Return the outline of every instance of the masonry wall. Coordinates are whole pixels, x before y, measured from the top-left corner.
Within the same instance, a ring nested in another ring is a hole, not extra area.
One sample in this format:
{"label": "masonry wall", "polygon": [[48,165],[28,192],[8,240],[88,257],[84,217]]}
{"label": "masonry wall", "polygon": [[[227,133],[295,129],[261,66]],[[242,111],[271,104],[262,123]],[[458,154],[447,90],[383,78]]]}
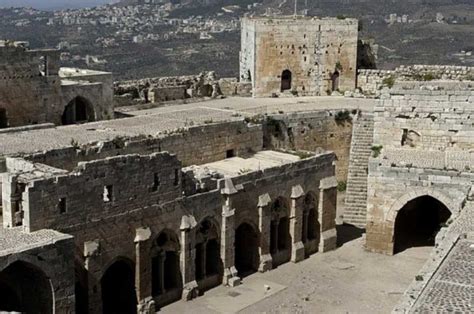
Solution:
{"label": "masonry wall", "polygon": [[384,86],[384,80],[389,79],[393,79],[398,82],[403,81],[420,81],[420,83],[425,83],[434,80],[468,81],[474,80],[474,67],[458,66],[423,65],[414,65],[412,66],[401,66],[393,70],[378,70],[362,69],[358,71],[357,80],[357,87],[361,89],[365,94],[379,95],[381,94],[381,90]]}
{"label": "masonry wall", "polygon": [[34,154],[26,157],[26,159],[64,169],[74,169],[78,162],[98,159],[125,154],[147,154],[155,152],[167,151],[177,155],[184,165],[201,164],[226,159],[228,150],[233,150],[235,155],[244,157],[261,150],[263,146],[262,125],[249,125],[243,121],[214,124],[189,128],[188,130],[179,130],[154,138],[119,138],[103,143],[87,145],[78,150],[72,147]]}
{"label": "masonry wall", "polygon": [[[224,269],[232,273],[234,248],[233,244],[234,230],[245,221],[256,227],[258,234],[262,234],[263,251],[269,249],[269,217],[266,212],[270,210],[271,203],[281,196],[288,200],[288,206],[295,214],[289,217],[293,227],[290,231],[293,236],[291,250],[295,262],[304,258],[304,247],[301,238],[302,202],[306,193],[314,193],[316,197],[319,223],[317,249],[323,252],[335,248],[336,242],[335,222],[336,204],[336,181],[334,177],[334,154],[324,154],[282,166],[278,166],[232,178],[230,186],[225,179],[217,179],[216,189],[184,196],[181,189],[187,184],[181,178],[176,186],[175,171],[181,164],[175,157],[163,152],[146,156],[133,155],[119,156],[80,164],[76,170],[68,174],[45,178],[41,176],[35,177],[35,172],[27,175],[19,174],[18,178],[27,184],[23,197],[24,220],[26,231],[49,227],[73,235],[75,240],[76,270],[85,271],[88,283],[90,313],[101,313],[101,276],[115,260],[127,260],[137,265],[136,272],[139,301],[150,293],[151,273],[144,268],[143,263],[151,263],[151,248],[157,236],[164,230],[173,231],[179,240],[182,261],[180,265],[185,288],[194,281],[195,235],[199,230],[198,225],[207,218],[216,224],[219,233],[220,253]],[[108,202],[104,202],[103,187],[113,185],[113,198]],[[161,180],[157,190],[152,189],[156,172]],[[58,201],[65,198],[66,210],[62,213]],[[151,233],[146,237],[138,236],[144,228]],[[269,195],[268,202],[264,204],[260,201],[265,194]],[[81,265],[87,265],[87,271],[81,270]],[[265,207],[265,213],[259,212],[261,206]]]}
{"label": "masonry wall", "polygon": [[309,112],[289,114],[274,115],[265,122],[264,127],[264,144],[266,148],[271,149],[304,150],[314,152],[320,150],[333,151],[336,155],[336,176],[338,181],[347,181],[351,141],[352,137],[352,124],[351,120],[341,121],[336,121],[337,111],[320,111],[316,112]]}
{"label": "masonry wall", "polygon": [[301,95],[326,95],[332,92],[332,79],[335,72],[339,73],[335,89],[343,91],[355,89],[357,57],[358,21],[351,19],[340,20],[332,18],[321,19],[300,17],[296,18],[291,17],[281,18],[243,18],[242,28],[241,79],[245,77],[250,71],[254,89],[254,96],[268,96],[281,93],[282,74],[285,69],[291,71],[292,77],[291,92]]}
{"label": "masonry wall", "polygon": [[[381,148],[380,154],[372,158],[369,163],[367,222],[367,246],[369,250],[393,254],[394,226],[398,211],[410,200],[425,195],[431,196],[446,205],[455,219],[463,207],[474,181],[472,167],[474,163],[473,142],[474,129],[471,120],[473,109],[474,93],[471,89],[457,86],[458,83],[432,82],[421,84],[417,82],[406,82],[384,94],[374,113],[375,118],[374,145]],[[451,89],[445,89],[447,83]]]}

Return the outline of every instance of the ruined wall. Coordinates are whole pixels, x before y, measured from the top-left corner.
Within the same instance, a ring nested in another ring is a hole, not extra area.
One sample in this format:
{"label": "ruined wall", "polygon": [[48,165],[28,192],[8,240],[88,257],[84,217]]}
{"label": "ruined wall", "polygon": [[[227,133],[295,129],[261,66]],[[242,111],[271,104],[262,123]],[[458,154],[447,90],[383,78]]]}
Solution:
{"label": "ruined wall", "polygon": [[244,157],[261,150],[263,145],[262,125],[249,125],[243,121],[225,123],[211,124],[204,126],[192,127],[186,130],[182,129],[153,138],[137,138],[133,139],[119,138],[106,142],[87,145],[79,150],[74,147],[55,150],[34,154],[26,158],[32,161],[46,164],[63,169],[74,169],[78,162],[105,158],[122,154],[147,154],[155,152],[167,151],[177,155],[184,165],[201,164],[225,159],[229,150],[233,150],[234,155]]}
{"label": "ruined wall", "polygon": [[329,94],[334,90],[346,91],[355,89],[357,59],[358,21],[353,19],[340,20],[332,18],[321,19],[301,17],[296,18],[292,17],[276,18],[244,18],[242,24],[241,80],[250,71],[254,89],[254,96],[268,96],[281,93],[283,71],[288,69],[291,73],[291,86],[290,91],[299,95],[324,95]]}
{"label": "ruined wall", "polygon": [[[59,70],[59,50],[28,50],[22,47],[0,47],[0,128],[11,127],[49,122],[60,125],[62,115],[69,101],[76,96],[82,96],[90,101],[96,112],[96,120],[109,119],[113,117],[112,77],[110,73],[104,73],[100,76],[86,75],[67,78],[77,82],[74,84],[62,82]],[[95,85],[89,82],[97,83]]]}
{"label": "ruined wall", "polygon": [[379,96],[383,87],[387,85],[388,79],[392,79],[398,82],[403,81],[414,81],[427,82],[435,80],[469,81],[474,80],[474,68],[465,66],[453,66],[431,65],[413,65],[411,66],[401,66],[393,70],[372,70],[362,69],[358,71],[357,80],[357,87],[361,89],[366,94],[370,94]]}
{"label": "ruined wall", "polygon": [[463,207],[474,181],[472,166],[474,162],[474,128],[470,121],[474,113],[473,100],[474,92],[467,85],[463,88],[457,83],[452,83],[449,90],[445,89],[447,82],[441,81],[437,87],[437,82],[430,82],[420,86],[420,82],[404,83],[383,94],[379,105],[375,109],[375,117],[374,146],[379,147],[380,153],[369,161],[367,223],[367,241],[366,245],[369,250],[393,254],[394,244],[394,227],[398,211],[409,201],[420,196],[428,195],[440,201],[451,211],[452,219],[455,219]]}
{"label": "ruined wall", "polygon": [[264,128],[264,146],[269,149],[297,150],[316,151],[320,150],[331,151],[335,153],[337,157],[336,162],[336,175],[338,181],[346,181],[348,172],[350,150],[352,135],[352,112],[347,111],[347,119],[339,120],[335,117],[343,111],[329,111],[307,112],[288,114],[273,115],[265,121]]}
{"label": "ruined wall", "polygon": [[[45,51],[29,51],[21,47],[0,47],[0,128],[40,123],[51,121],[55,118],[50,108],[57,108],[61,106],[61,97],[60,80],[58,76],[58,70],[59,52],[47,50]],[[44,73],[44,57],[48,60],[48,70]]]}
{"label": "ruined wall", "polygon": [[155,87],[151,88],[148,92],[148,101],[152,103],[157,102],[161,102],[174,100],[183,99],[187,98],[186,86],[182,85],[183,86],[169,87]]}

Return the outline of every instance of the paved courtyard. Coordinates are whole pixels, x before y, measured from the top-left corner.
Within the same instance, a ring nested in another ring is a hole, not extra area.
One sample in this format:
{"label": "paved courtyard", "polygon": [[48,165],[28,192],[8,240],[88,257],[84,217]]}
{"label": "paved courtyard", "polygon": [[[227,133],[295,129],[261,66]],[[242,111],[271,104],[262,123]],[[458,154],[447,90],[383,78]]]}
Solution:
{"label": "paved courtyard", "polygon": [[426,260],[431,252],[432,247],[420,247],[407,250],[395,256],[388,256],[366,252],[363,248],[359,230],[349,226],[339,226],[338,231],[341,240],[340,247],[332,252],[314,255],[310,258],[298,264],[289,263],[269,272],[255,274],[243,279],[243,285],[235,288],[220,287],[210,290],[203,296],[189,302],[180,301],[162,309],[162,313],[299,313],[390,313],[397,302]]}

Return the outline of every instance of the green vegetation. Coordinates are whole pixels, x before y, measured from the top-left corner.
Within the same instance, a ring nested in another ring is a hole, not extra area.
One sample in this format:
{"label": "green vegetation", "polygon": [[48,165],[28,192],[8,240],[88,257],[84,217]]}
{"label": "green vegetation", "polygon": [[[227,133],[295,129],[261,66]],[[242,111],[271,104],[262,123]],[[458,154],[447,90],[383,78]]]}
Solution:
{"label": "green vegetation", "polygon": [[71,146],[75,149],[80,149],[80,145],[79,145],[78,141],[73,138],[71,138],[70,143]]}
{"label": "green vegetation", "polygon": [[339,181],[337,187],[338,192],[342,192],[346,191],[347,187],[347,182],[343,181]]}
{"label": "green vegetation", "polygon": [[387,77],[382,80],[382,84],[390,88],[392,88],[394,85],[396,80],[394,76],[389,76]]}
{"label": "green vegetation", "polygon": [[342,71],[343,69],[342,64],[338,61],[337,61],[335,66],[336,70]]}
{"label": "green vegetation", "polygon": [[346,16],[344,15],[337,15],[337,19],[341,20],[345,20],[346,18]]}
{"label": "green vegetation", "polygon": [[352,118],[351,113],[347,110],[343,110],[345,111],[339,111],[335,116],[335,118],[336,124],[340,125],[344,125],[346,122],[351,123],[352,123]]}
{"label": "green vegetation", "polygon": [[377,146],[372,146],[371,148],[373,157],[376,158],[379,156],[383,148],[383,146],[381,145],[375,145]]}
{"label": "green vegetation", "polygon": [[423,281],[424,279],[422,275],[416,275],[415,278],[416,281]]}

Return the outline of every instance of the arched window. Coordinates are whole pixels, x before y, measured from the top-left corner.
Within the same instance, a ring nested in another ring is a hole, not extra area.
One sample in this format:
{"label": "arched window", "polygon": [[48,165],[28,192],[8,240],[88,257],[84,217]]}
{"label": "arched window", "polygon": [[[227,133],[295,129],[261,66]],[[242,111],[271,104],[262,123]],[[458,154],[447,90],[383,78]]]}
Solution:
{"label": "arched window", "polygon": [[166,231],[161,232],[153,244],[152,251],[152,294],[154,297],[158,297],[158,302],[160,306],[165,305],[180,299],[181,298],[182,284],[182,280],[179,262],[180,247],[178,237],[171,231],[166,230]]}
{"label": "arched window", "polygon": [[201,283],[200,290],[201,291],[215,286],[221,283],[222,269],[222,264],[220,256],[220,244],[218,228],[216,224],[209,219],[205,219],[196,227],[195,260],[195,275],[199,285]]}

